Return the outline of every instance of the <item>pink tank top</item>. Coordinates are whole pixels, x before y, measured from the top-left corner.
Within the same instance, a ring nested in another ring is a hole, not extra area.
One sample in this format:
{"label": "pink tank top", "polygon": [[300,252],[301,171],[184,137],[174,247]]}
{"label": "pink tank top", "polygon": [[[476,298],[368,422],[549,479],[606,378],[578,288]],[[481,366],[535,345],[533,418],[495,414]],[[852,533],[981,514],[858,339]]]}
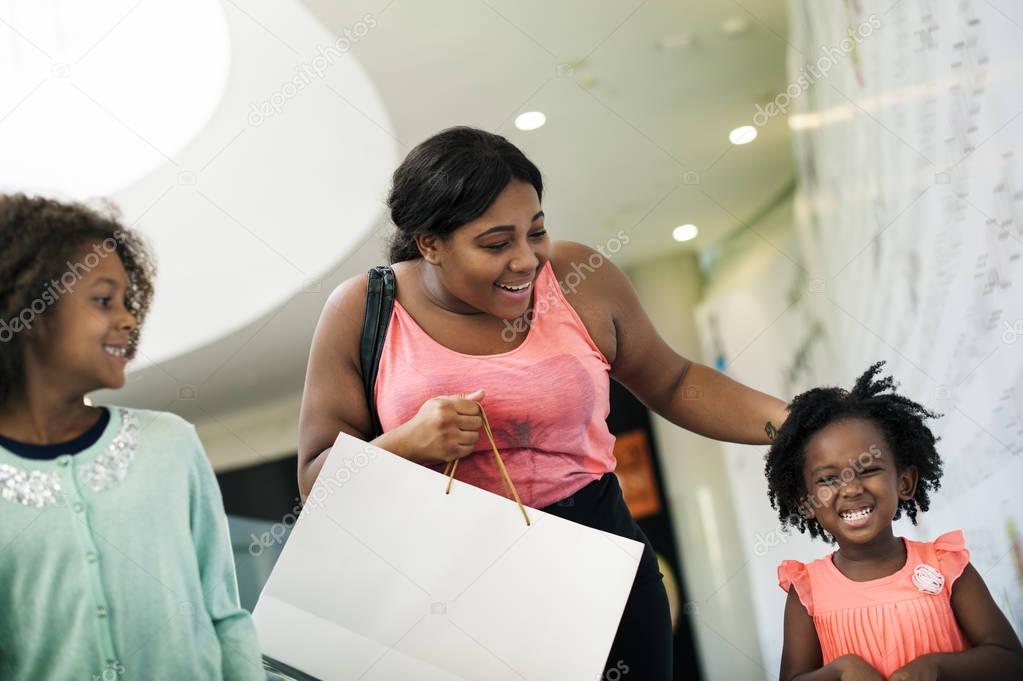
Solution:
{"label": "pink tank top", "polygon": [[[609,364],[589,335],[578,315],[566,300],[548,260],[537,277],[533,293],[533,317],[524,342],[506,353],[478,356],[455,352],[431,338],[396,300],[382,353],[375,389],[380,424],[385,432],[413,418],[426,400],[438,396],[486,390],[483,404],[498,448],[523,503],[538,509],[564,499],[616,467],[612,449],[615,441],[604,422],[609,412]],[[472,454],[460,460],[456,478],[503,496],[501,477],[485,434],[481,432]]]}
{"label": "pink tank top", "polygon": [[962,651],[970,647],[958,624],[951,606],[952,587],[970,561],[961,530],[940,535],[933,543],[904,540],[907,551],[906,564],[902,569],[886,577],[864,582],[852,581],[839,571],[830,555],[807,564],[791,560],[783,561],[778,569],[779,586],[786,591],[793,587],[814,623],[825,664],[845,654],[856,654],[868,662],[885,678],[909,662],[925,654]]}

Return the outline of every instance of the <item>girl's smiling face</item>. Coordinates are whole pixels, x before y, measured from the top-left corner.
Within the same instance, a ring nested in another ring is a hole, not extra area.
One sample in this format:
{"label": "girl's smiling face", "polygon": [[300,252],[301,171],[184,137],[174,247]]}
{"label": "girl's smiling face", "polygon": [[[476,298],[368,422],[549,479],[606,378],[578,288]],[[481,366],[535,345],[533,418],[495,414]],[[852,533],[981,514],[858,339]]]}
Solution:
{"label": "girl's smiling face", "polygon": [[840,544],[869,544],[875,541],[885,541],[892,537],[891,524],[900,502],[913,498],[918,478],[915,467],[898,470],[895,458],[880,430],[872,421],[859,418],[845,418],[829,424],[814,434],[807,443],[805,450],[804,480],[808,496],[807,512]]}
{"label": "girl's smiling face", "polygon": [[133,352],[131,337],[138,321],[126,305],[128,281],[122,261],[116,252],[105,252],[99,242],[85,244],[72,262],[81,263],[89,253],[104,253],[95,268],[80,271],[82,275],[69,292],[65,291],[35,329],[26,349],[26,369],[57,379],[64,390],[84,394],[102,388],[121,388],[125,382],[125,367]]}

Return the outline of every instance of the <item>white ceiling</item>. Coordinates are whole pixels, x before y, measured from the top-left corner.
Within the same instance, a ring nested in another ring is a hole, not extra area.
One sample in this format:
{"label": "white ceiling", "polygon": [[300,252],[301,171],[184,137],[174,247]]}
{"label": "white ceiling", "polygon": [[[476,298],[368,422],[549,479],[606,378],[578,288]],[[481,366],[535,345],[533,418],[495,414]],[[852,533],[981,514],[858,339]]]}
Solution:
{"label": "white ceiling", "polygon": [[[247,14],[260,6],[273,13],[275,32],[300,45],[331,45],[336,37],[301,4],[249,0],[246,11],[211,0],[121,2],[90,9],[56,0],[0,4],[0,28],[18,32],[6,46],[14,47],[13,88],[1,92],[0,111],[9,111],[0,123],[0,191],[11,189],[86,200],[97,193],[114,198],[128,223],[142,230],[158,256],[160,281],[135,369],[201,349],[241,329],[311,286],[370,234],[379,217],[388,176],[399,157],[384,104],[359,62],[339,52],[319,57],[316,83],[295,82],[295,57]],[[372,136],[359,129],[363,114],[373,116],[382,130]],[[361,114],[331,93],[340,89]],[[342,212],[347,230],[330,224]],[[182,48],[181,34],[189,35],[188,48]],[[209,28],[191,31],[193,21]],[[0,59],[0,77],[9,63]]]}
{"label": "white ceiling", "polygon": [[[3,113],[0,128],[0,188],[81,197],[112,194],[163,165],[169,155],[176,156],[210,121],[227,81],[230,58],[230,40],[220,3],[203,0],[179,0],[173,4],[156,2],[133,9],[134,0],[106,0],[102,3],[70,3],[59,0],[6,0],[0,4],[0,108]],[[179,35],[189,33],[189,49],[181,51]]]}
{"label": "white ceiling", "polygon": [[[631,241],[615,258],[626,267],[673,251],[701,249],[740,228],[791,185],[794,170],[785,118],[771,120],[752,144],[734,148],[726,139],[731,128],[751,122],[755,107],[785,88],[785,1],[749,0],[742,3],[652,0],[594,4],[580,0],[545,3],[535,0],[354,1],[306,0],[305,5],[333,35],[357,35],[344,59],[356,59],[377,91],[387,115],[358,106],[342,84],[315,78],[316,98],[298,98],[274,118],[276,126],[295,126],[291,142],[316,150],[338,125],[357,139],[390,139],[400,157],[416,143],[444,127],[466,123],[500,132],[520,146],[542,168],[547,188],[544,206],[552,236],[596,245],[623,229]],[[375,232],[355,250],[336,249],[332,271],[243,328],[200,349],[133,373],[127,388],[107,398],[121,403],[172,410],[198,422],[301,390],[311,335],[326,296],[337,283],[383,260],[383,238],[388,231],[382,212],[387,176],[374,159],[342,149],[316,162],[358,168],[382,181]],[[317,196],[345,189],[327,182],[287,186],[285,192],[258,178],[269,170],[250,149],[247,133],[223,153],[244,212],[253,217],[266,213],[279,216]],[[264,51],[292,62],[295,70],[315,59],[319,48],[275,19],[281,3],[237,3],[227,0],[223,8],[230,22],[262,35]],[[304,211],[300,217],[328,236],[363,230],[337,202],[312,217]],[[240,299],[249,294],[246,284],[267,274],[227,258],[224,281],[209,281],[208,286],[230,286]],[[297,253],[305,249],[303,231],[279,219],[275,232],[259,233],[262,239],[280,239]],[[547,113],[546,127],[522,133],[511,124],[516,115],[532,109]],[[702,231],[694,242],[679,244],[671,240],[671,229],[691,221]],[[721,30],[726,20],[744,19],[748,29],[732,37]],[[303,155],[282,153],[274,163],[303,163]],[[163,277],[158,289],[182,285]],[[175,323],[193,323],[186,315]]]}

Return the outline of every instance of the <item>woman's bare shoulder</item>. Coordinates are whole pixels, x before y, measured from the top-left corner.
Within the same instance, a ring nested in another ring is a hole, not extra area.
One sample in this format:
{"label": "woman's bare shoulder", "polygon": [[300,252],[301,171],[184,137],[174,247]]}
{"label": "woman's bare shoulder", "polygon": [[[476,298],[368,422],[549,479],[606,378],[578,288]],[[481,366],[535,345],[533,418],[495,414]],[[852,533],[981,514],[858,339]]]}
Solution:
{"label": "woman's bare shoulder", "polygon": [[571,241],[556,241],[550,246],[549,257],[554,275],[566,299],[582,320],[594,342],[610,363],[615,359],[616,335],[613,321],[614,293],[611,283],[613,276],[609,277],[609,260],[595,249],[580,243]]}
{"label": "woman's bare shoulder", "polygon": [[582,243],[571,241],[556,241],[551,244],[549,256],[554,274],[564,289],[585,294],[595,294],[606,299],[607,294],[626,276],[612,261],[609,253],[604,253]]}

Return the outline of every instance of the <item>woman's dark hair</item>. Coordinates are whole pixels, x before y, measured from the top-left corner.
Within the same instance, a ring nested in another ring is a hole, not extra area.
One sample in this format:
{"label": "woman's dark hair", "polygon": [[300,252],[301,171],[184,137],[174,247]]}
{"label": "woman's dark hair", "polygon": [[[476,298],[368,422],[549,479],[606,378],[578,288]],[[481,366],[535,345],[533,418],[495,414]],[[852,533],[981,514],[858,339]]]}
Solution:
{"label": "woman's dark hair", "polygon": [[892,377],[876,378],[885,362],[877,362],[859,377],[851,391],[835,387],[815,388],[796,396],[789,406],[789,416],[779,431],[766,457],[766,473],[771,504],[778,512],[782,527],[790,526],[830,542],[834,540],[815,519],[806,517],[806,507],[810,502],[804,479],[805,447],[814,434],[829,424],[847,418],[859,418],[872,421],[882,433],[900,471],[910,466],[917,467],[919,478],[914,497],[900,502],[894,519],[900,518],[903,510],[915,525],[918,511],[928,511],[931,493],[940,487],[942,464],[935,447],[937,439],[925,424],[925,419],[940,417],[919,404],[894,392],[896,385]]}
{"label": "woman's dark hair", "polygon": [[424,141],[413,149],[393,174],[393,184],[387,201],[392,221],[398,229],[389,243],[389,256],[391,263],[411,260],[421,257],[416,241],[417,236],[430,233],[445,237],[458,228],[480,217],[514,178],[531,184],[542,201],[543,188],[540,171],[520,150],[501,136],[478,129],[461,126],[445,130]]}
{"label": "woman's dark hair", "polygon": [[[51,199],[16,194],[8,195],[0,194],[0,286],[0,404],[4,403],[23,386],[24,374],[23,356],[25,339],[20,330],[39,322],[65,291],[72,288],[91,261],[112,250],[120,257],[127,275],[126,304],[138,322],[129,339],[128,354],[133,357],[137,347],[141,326],[149,310],[154,290],[155,266],[152,255],[141,235],[121,225],[116,208],[108,204],[100,211],[78,203],[64,203]],[[90,252],[78,262],[71,262],[89,242],[99,242],[102,249]]]}

